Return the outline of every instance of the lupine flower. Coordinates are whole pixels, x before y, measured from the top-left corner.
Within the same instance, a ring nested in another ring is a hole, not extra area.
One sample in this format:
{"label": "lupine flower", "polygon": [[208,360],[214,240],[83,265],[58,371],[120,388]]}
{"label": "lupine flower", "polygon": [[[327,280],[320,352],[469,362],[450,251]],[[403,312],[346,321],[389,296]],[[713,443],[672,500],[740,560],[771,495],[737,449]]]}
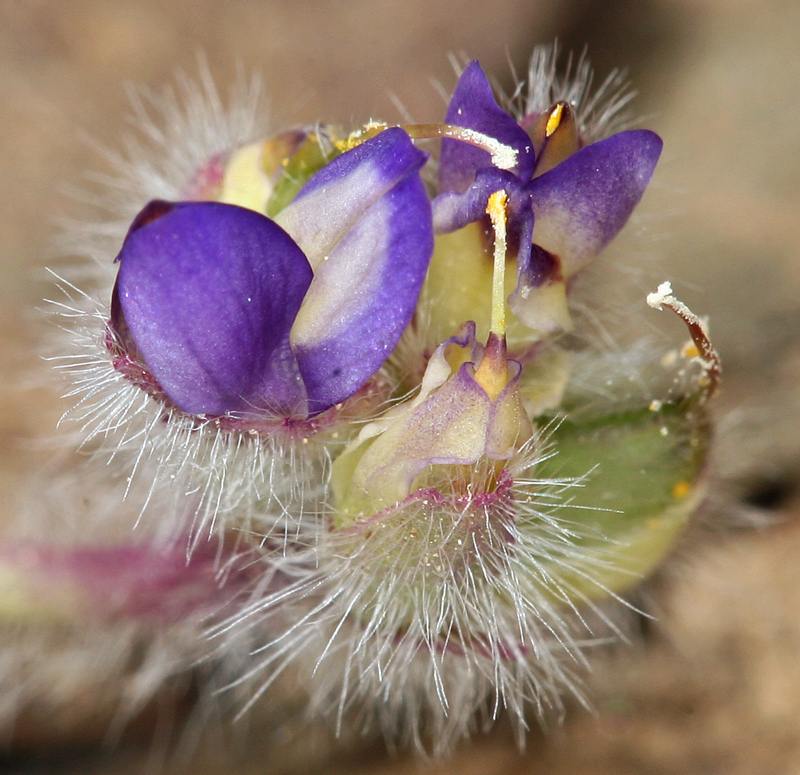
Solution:
{"label": "lupine flower", "polygon": [[[434,200],[434,220],[438,234],[448,234],[483,220],[486,199],[494,191],[504,189],[509,197],[510,237],[516,251],[517,279],[508,302],[516,318],[539,336],[516,329],[509,335],[529,342],[551,331],[573,327],[565,299],[571,279],[613,239],[623,226],[646,189],[661,151],[661,139],[648,130],[629,130],[589,144],[580,133],[574,107],[562,100],[544,110],[523,116],[519,121],[500,107],[477,60],[465,67],[451,99],[445,118],[446,123],[480,131],[517,151],[517,167],[502,171],[491,165],[488,152],[450,139],[443,139],[438,174],[438,195]],[[454,315],[467,315],[488,270],[488,262],[480,260],[486,249],[481,228],[473,228],[468,234],[439,241],[429,288],[433,320],[452,324]],[[457,298],[438,287],[440,271],[446,275],[462,263],[459,281],[464,290]]]}
{"label": "lupine flower", "polygon": [[429,202],[418,173],[426,158],[400,129],[388,130],[334,160],[308,182],[275,222],[246,208],[220,203],[150,203],[135,220],[119,254],[120,270],[112,304],[116,311],[111,329],[143,362],[137,365],[149,371],[157,386],[175,406],[187,413],[201,415],[250,414],[290,418],[312,417],[355,394],[378,369],[397,343],[413,312],[432,249]]}
{"label": "lupine flower", "polygon": [[[506,707],[523,737],[531,716],[563,709],[564,693],[584,698],[579,674],[588,666],[591,647],[621,634],[629,595],[669,555],[699,500],[710,433],[706,405],[718,382],[720,365],[702,324],[663,287],[650,303],[668,305],[686,320],[695,344],[670,360],[652,348],[603,351],[588,338],[578,353],[557,335],[573,327],[569,294],[578,274],[620,231],[645,191],[661,152],[660,138],[637,128],[603,137],[627,96],[611,102],[595,124],[582,113],[589,75],[581,63],[576,83],[557,82],[553,54],[539,51],[530,74],[529,97],[521,112],[500,105],[477,61],[463,69],[442,124],[390,126],[373,122],[351,133],[322,124],[206,149],[166,196],[161,189],[144,196],[117,254],[118,276],[86,326],[91,356],[68,369],[78,375],[78,413],[90,442],[109,452],[149,515],[137,529],[158,536],[171,551],[75,549],[59,556],[37,549],[86,601],[84,578],[106,556],[127,567],[108,582],[127,600],[137,574],[154,577],[144,608],[155,604],[161,585],[177,588],[189,609],[168,609],[179,620],[208,622],[204,653],[234,671],[229,684],[247,688],[255,702],[288,667],[306,679],[311,711],[382,731],[438,755]],[[435,173],[416,141],[444,137]],[[122,605],[111,614],[136,622],[139,608]],[[175,546],[186,552],[185,573],[173,564]]]}

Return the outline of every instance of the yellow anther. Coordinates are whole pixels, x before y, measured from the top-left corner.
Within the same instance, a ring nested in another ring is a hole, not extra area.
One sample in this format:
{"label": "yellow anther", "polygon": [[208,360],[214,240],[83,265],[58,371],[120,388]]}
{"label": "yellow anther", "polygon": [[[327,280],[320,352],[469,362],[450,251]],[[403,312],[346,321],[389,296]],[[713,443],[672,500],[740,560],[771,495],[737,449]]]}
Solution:
{"label": "yellow anther", "polygon": [[557,130],[560,125],[564,107],[562,103],[557,103],[552,109],[548,118],[545,130],[545,136],[549,137]]}
{"label": "yellow anther", "polygon": [[339,140],[334,143],[336,149],[343,153],[353,149],[379,134],[388,127],[386,124],[370,121],[361,128],[353,131],[343,140]]}
{"label": "yellow anther", "polygon": [[507,193],[503,190],[499,190],[490,195],[487,204],[486,212],[491,216],[494,223],[495,217],[501,218],[505,222],[506,211],[505,207],[507,203]]}

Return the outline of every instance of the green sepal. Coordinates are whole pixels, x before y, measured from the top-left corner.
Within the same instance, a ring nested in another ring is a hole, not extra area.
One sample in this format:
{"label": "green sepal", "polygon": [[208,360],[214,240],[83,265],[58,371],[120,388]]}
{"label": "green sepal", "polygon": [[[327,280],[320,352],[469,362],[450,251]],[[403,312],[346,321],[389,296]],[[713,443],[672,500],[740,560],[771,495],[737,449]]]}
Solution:
{"label": "green sepal", "polygon": [[703,494],[703,474],[711,436],[709,419],[700,396],[662,405],[654,403],[647,407],[578,420],[564,419],[552,433],[551,440],[556,453],[536,468],[536,478],[575,479],[578,486],[563,493],[570,505],[558,516],[574,520],[577,529],[574,544],[581,547],[581,562],[575,570],[568,562],[551,570],[562,589],[575,590],[569,597],[596,599],[625,592],[653,571],[672,550]]}

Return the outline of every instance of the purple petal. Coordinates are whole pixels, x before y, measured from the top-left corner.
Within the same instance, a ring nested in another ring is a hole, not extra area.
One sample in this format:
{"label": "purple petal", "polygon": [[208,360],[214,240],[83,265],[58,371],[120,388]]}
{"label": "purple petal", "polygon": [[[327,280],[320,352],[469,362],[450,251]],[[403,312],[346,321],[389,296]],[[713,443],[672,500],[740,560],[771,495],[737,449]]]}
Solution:
{"label": "purple petal", "polygon": [[396,448],[390,463],[376,472],[379,477],[385,476],[391,471],[399,485],[394,498],[398,499],[409,494],[413,480],[425,467],[435,464],[455,464],[466,465],[474,463],[485,453],[493,404],[483,389],[473,379],[474,365],[465,363],[434,393],[411,412],[402,425],[387,432],[384,445],[391,441]]}
{"label": "purple petal", "polygon": [[[494,98],[490,84],[477,61],[472,61],[462,73],[449,104],[445,119],[445,123],[472,129],[494,138],[517,151],[517,166],[511,171],[524,182],[530,180],[534,162],[532,143],[527,134],[508,113],[501,109]],[[457,140],[443,139],[441,147],[439,174],[439,192],[453,191],[462,192],[472,183],[478,170],[491,166],[491,157],[488,152]]]}
{"label": "purple petal", "polygon": [[307,296],[292,330],[291,339],[308,395],[310,412],[316,413],[345,399],[355,392],[377,371],[394,348],[413,314],[433,249],[433,233],[430,202],[418,174],[414,172],[396,184],[364,213],[318,268]]}
{"label": "purple petal", "polygon": [[314,271],[328,258],[336,246],[373,205],[378,202],[400,182],[420,169],[429,157],[417,149],[403,130],[395,127],[387,130],[336,158],[313,176],[300,191],[295,199],[274,218],[292,237],[304,252]]}
{"label": "purple petal", "polygon": [[583,148],[550,171],[535,179],[529,184],[536,221],[533,238],[535,243],[560,259],[566,280],[602,250],[621,229],[645,191],[661,152],[662,142],[658,136],[648,130],[632,130],[623,132]]}
{"label": "purple petal", "polygon": [[296,363],[288,346],[288,334],[313,276],[303,252],[281,228],[259,213],[232,205],[209,202],[168,204],[158,202],[149,204],[132,225],[117,259],[121,262],[116,291],[128,328],[147,366],[172,401],[187,413],[212,414],[268,408],[274,411],[292,411],[304,398]]}

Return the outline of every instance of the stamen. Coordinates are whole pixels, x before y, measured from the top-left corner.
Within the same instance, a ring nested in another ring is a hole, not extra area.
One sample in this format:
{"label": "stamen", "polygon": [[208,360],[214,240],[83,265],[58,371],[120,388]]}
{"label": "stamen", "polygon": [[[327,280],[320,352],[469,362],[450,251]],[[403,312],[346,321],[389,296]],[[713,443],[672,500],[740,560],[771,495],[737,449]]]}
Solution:
{"label": "stamen", "polygon": [[[412,140],[434,139],[446,137],[458,140],[482,149],[490,154],[492,165],[503,170],[512,170],[517,164],[518,151],[494,138],[472,129],[448,124],[409,124],[397,125],[407,133]],[[336,143],[336,147],[342,152],[348,151],[372,138],[390,126],[375,122],[370,122],[361,129],[354,131],[346,139]]]}
{"label": "stamen", "polygon": [[518,152],[494,138],[472,129],[448,124],[409,124],[401,126],[413,140],[447,137],[467,143],[490,153],[493,166],[503,170],[510,170],[516,167]]}
{"label": "stamen", "polygon": [[476,370],[474,377],[493,401],[508,384],[508,369],[506,351],[506,323],[505,274],[507,243],[507,195],[505,191],[499,190],[490,196],[487,203],[486,212],[490,217],[494,232],[494,256],[490,332],[482,360]]}
{"label": "stamen", "polygon": [[488,200],[486,211],[491,220],[494,232],[494,256],[491,319],[490,330],[500,337],[504,337],[506,325],[505,318],[506,305],[505,294],[505,275],[507,240],[507,194],[502,189],[491,195]]}
{"label": "stamen", "polygon": [[708,399],[714,396],[718,389],[721,375],[721,361],[717,352],[711,343],[705,326],[702,320],[685,305],[673,296],[670,281],[659,284],[657,292],[648,294],[647,299],[648,305],[655,309],[661,310],[663,305],[670,308],[684,320],[688,328],[693,341],[699,352],[701,361],[706,372],[708,382],[705,388],[705,398]]}

